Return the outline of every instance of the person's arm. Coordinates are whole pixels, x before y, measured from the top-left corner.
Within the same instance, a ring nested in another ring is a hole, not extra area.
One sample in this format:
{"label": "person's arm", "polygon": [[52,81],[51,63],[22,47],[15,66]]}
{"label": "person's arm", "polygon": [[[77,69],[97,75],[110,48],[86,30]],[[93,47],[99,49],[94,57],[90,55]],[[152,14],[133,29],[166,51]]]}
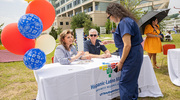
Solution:
{"label": "person's arm", "polygon": [[106,55],[104,54],[101,55],[91,54],[89,52],[85,52],[85,55],[88,55],[92,58],[106,58]]}
{"label": "person's arm", "polygon": [[71,62],[72,62],[77,59],[78,59],[82,56],[84,55],[84,51],[79,51],[76,56],[70,57],[72,58],[68,60]]}
{"label": "person's arm", "polygon": [[111,54],[109,50],[108,50],[104,51],[104,52],[106,56],[106,58],[112,57],[111,56]]}
{"label": "person's arm", "polygon": [[100,43],[103,43],[105,45],[114,43],[114,40],[105,40]]}
{"label": "person's arm", "polygon": [[110,51],[108,50],[107,50],[103,53],[108,54],[109,53],[110,55]]}
{"label": "person's arm", "polygon": [[79,59],[83,60],[88,59],[86,60],[91,60],[91,56],[89,55],[84,55]]}
{"label": "person's arm", "polygon": [[66,55],[66,50],[59,46],[60,47],[57,47],[55,51],[54,58],[55,56],[57,60],[55,60],[55,63],[59,62],[60,64],[67,65],[71,63],[71,62],[68,60],[72,58],[66,56],[65,53]]}
{"label": "person's arm", "polygon": [[162,36],[160,35],[156,35],[148,33],[145,35],[148,37],[155,37],[162,38]]}
{"label": "person's arm", "polygon": [[124,46],[122,56],[118,64],[117,63],[118,69],[119,72],[122,68],[124,62],[129,54],[129,52],[131,48],[131,35],[129,34],[125,34],[122,39],[124,44]]}

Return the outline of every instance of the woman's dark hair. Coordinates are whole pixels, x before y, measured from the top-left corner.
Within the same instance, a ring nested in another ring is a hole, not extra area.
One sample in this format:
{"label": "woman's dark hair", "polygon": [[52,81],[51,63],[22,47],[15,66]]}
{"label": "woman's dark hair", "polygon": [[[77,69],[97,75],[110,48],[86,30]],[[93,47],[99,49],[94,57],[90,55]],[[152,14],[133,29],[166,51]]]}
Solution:
{"label": "woman's dark hair", "polygon": [[150,24],[153,24],[151,23],[157,19],[156,17],[152,17],[150,20]]}
{"label": "woman's dark hair", "polygon": [[71,45],[68,47],[67,47],[65,42],[63,41],[65,38],[67,34],[71,34],[73,37],[73,32],[72,32],[69,30],[64,30],[64,31],[60,33],[59,41],[60,43],[58,44],[62,44],[65,48],[66,50],[70,50],[68,49],[73,45]]}
{"label": "woman's dark hair", "polygon": [[115,17],[116,18],[121,18],[121,19],[125,17],[129,17],[136,21],[137,22],[136,18],[133,16],[133,14],[120,4],[116,3],[110,3],[107,8],[106,11],[106,13]]}
{"label": "woman's dark hair", "polygon": [[[150,20],[150,25],[154,28],[152,24],[152,22],[156,20],[157,18],[156,17],[152,17]],[[158,28],[159,28],[157,25],[155,26]]]}

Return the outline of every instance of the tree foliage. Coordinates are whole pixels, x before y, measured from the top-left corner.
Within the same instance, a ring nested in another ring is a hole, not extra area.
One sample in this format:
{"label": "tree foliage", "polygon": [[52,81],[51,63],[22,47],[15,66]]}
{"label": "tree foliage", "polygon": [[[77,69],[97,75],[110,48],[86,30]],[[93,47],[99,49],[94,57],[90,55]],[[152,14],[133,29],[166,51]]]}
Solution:
{"label": "tree foliage", "polygon": [[62,28],[58,27],[56,30],[58,36],[62,31]]}
{"label": "tree foliage", "polygon": [[57,33],[54,27],[52,27],[50,33],[49,34],[53,36],[56,41],[57,38]]}
{"label": "tree foliage", "polygon": [[144,13],[142,10],[143,9],[136,9],[136,7],[140,4],[142,0],[120,0],[120,4],[122,5],[132,13],[137,20],[139,20],[142,16]]}
{"label": "tree foliage", "polygon": [[1,40],[1,36],[2,28],[1,28],[4,24],[4,23],[0,25],[0,44],[2,44]]}
{"label": "tree foliage", "polygon": [[91,18],[90,15],[84,13],[80,13],[72,17],[71,22],[71,30],[72,28],[74,32],[76,28],[83,28],[84,26],[84,30],[85,34],[88,34],[89,29],[93,28],[93,25],[90,19]]}
{"label": "tree foliage", "polygon": [[112,26],[112,23],[108,18],[107,21],[105,25],[106,29],[106,33],[108,33],[109,34],[112,29],[112,28],[117,28],[116,27],[116,25],[113,21],[113,27]]}

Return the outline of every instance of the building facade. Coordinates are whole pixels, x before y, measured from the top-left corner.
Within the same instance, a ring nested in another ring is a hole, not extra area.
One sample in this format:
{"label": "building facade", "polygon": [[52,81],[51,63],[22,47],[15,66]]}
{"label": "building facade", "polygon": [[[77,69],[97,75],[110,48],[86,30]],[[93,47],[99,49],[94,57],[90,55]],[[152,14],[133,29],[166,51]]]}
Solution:
{"label": "building facade", "polygon": [[107,20],[106,9],[109,4],[110,3],[114,2],[118,2],[118,0],[48,0],[54,5],[56,12],[56,16],[55,21],[53,25],[55,28],[60,27],[64,30],[65,29],[70,29],[70,27],[71,17],[79,13],[85,12],[85,13],[90,15],[92,23],[98,26],[105,26],[105,24]]}
{"label": "building facade", "polygon": [[141,5],[139,5],[135,8],[140,9],[140,8],[145,11],[150,11],[155,10],[168,8],[169,2],[169,0],[141,0],[143,1],[139,4]]}
{"label": "building facade", "polygon": [[[89,14],[91,16],[91,20],[93,23],[94,24],[98,26],[105,26],[105,24],[107,20],[106,9],[109,4],[110,3],[114,2],[118,2],[121,0],[49,0],[55,8],[56,12],[56,17],[53,25],[55,28],[60,27],[64,30],[65,29],[70,29],[70,27],[71,17],[79,13],[84,12],[87,14]],[[142,0],[142,1],[138,7],[137,5],[137,9],[141,9],[147,11],[149,11],[159,9],[167,8],[169,3],[169,0]]]}

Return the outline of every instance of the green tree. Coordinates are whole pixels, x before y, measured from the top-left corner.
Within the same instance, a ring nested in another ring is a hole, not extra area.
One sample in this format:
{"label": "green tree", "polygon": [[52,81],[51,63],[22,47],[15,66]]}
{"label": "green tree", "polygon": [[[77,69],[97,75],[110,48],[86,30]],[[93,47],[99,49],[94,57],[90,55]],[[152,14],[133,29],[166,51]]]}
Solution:
{"label": "green tree", "polygon": [[2,44],[1,39],[1,37],[2,27],[4,24],[4,23],[0,25],[0,44]]}
{"label": "green tree", "polygon": [[62,28],[58,27],[56,30],[58,36],[62,31]]}
{"label": "green tree", "polygon": [[88,35],[89,30],[92,28],[93,28],[93,23],[92,25],[91,19],[90,21],[87,17],[85,21],[83,24],[85,34]]}
{"label": "green tree", "polygon": [[98,31],[98,33],[100,33],[100,27],[96,25],[95,25],[92,27]]}
{"label": "green tree", "polygon": [[132,13],[137,20],[139,20],[141,18],[144,13],[142,10],[143,9],[136,9],[136,7],[140,4],[142,0],[120,0],[120,4],[121,4]]}
{"label": "green tree", "polygon": [[109,34],[111,29],[112,29],[111,26],[111,24],[110,19],[107,19],[107,21],[105,25],[106,29],[106,33]]}
{"label": "green tree", "polygon": [[72,28],[74,32],[76,28],[83,28],[84,26],[84,30],[85,34],[88,34],[89,28],[90,30],[93,26],[92,22],[90,20],[91,16],[90,18],[90,15],[84,13],[80,13],[72,17],[71,22],[71,30]]}
{"label": "green tree", "polygon": [[[113,22],[110,21],[110,19],[107,19],[107,21],[105,25],[106,29],[106,33],[109,34],[112,29],[113,28],[116,28],[116,24]],[[112,27],[112,23],[113,23],[113,27]]]}
{"label": "green tree", "polygon": [[55,27],[52,27],[50,33],[49,34],[53,36],[56,41],[57,38],[57,33],[55,29],[53,28]]}

